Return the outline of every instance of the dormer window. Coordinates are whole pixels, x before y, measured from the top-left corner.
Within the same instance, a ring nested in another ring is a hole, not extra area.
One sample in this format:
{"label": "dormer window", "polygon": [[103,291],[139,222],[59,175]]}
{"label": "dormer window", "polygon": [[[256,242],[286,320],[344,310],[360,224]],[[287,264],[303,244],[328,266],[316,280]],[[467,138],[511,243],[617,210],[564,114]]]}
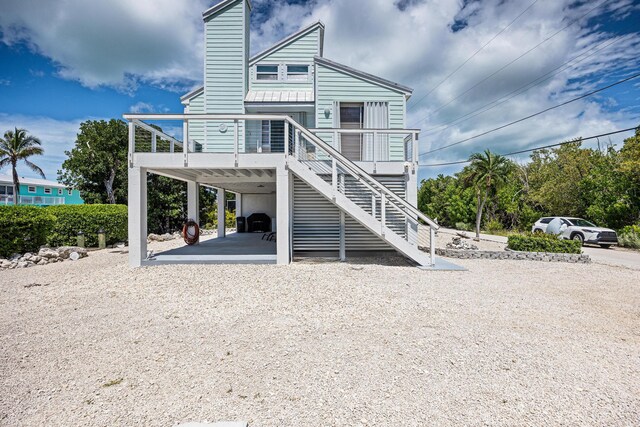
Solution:
{"label": "dormer window", "polygon": [[256,65],[256,79],[262,81],[278,81],[278,65]]}
{"label": "dormer window", "polygon": [[308,81],[309,75],[309,65],[287,65],[287,81]]}

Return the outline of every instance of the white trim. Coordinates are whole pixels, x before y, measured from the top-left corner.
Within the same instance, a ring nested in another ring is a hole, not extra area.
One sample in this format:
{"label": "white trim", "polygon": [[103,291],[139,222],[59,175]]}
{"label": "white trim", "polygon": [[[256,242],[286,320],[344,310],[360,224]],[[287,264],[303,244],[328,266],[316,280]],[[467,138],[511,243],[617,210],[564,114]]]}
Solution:
{"label": "white trim", "polygon": [[43,190],[44,194],[47,195],[52,195],[52,188],[48,187],[44,187]]}
{"label": "white trim", "polygon": [[28,185],[27,187],[27,191],[28,193],[32,193],[32,194],[37,192],[36,186]]}

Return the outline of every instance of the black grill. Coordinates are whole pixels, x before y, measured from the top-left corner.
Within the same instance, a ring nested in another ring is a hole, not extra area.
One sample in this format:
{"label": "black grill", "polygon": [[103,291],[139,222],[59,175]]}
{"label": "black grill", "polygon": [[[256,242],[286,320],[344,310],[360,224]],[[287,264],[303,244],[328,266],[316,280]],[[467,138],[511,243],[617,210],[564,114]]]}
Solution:
{"label": "black grill", "polygon": [[254,213],[247,218],[247,224],[248,232],[271,232],[271,218],[267,215],[263,213]]}
{"label": "black grill", "polygon": [[605,231],[599,233],[599,240],[602,241],[610,241],[617,242],[617,235],[615,232]]}

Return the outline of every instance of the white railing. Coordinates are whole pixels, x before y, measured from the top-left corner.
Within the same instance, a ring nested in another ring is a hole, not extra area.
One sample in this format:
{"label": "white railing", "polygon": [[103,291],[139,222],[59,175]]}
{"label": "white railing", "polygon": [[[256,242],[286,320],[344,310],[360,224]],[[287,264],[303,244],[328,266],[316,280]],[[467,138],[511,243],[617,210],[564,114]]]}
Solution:
{"label": "white railing", "polygon": [[[202,152],[229,153],[284,153],[285,141],[284,124],[290,117],[276,114],[215,115],[205,114],[161,115],[130,114],[123,117],[129,121],[130,131],[129,154],[141,152],[152,153],[172,153],[181,152],[185,154]],[[417,159],[418,139],[419,129],[346,129],[320,128],[310,130],[323,140],[336,148],[352,161],[373,162],[412,162]],[[183,135],[189,135],[189,143],[185,144],[164,132],[142,121],[144,120],[182,121]],[[204,140],[205,128],[211,136],[226,134],[234,140],[234,144],[218,144],[208,147]]]}
{"label": "white railing", "polygon": [[[19,196],[18,201],[20,205],[60,205],[65,204],[65,197],[38,196]],[[14,205],[14,196],[10,195],[0,195],[0,205]]]}
{"label": "white railing", "polygon": [[[393,220],[399,216],[405,221],[404,239],[417,247],[419,238],[418,231],[421,222],[429,227],[429,240],[428,244],[431,266],[435,259],[435,231],[440,227],[415,207],[386,187],[340,152],[340,148],[326,142],[313,132],[326,132],[327,129],[307,129],[286,115],[256,114],[235,115],[205,114],[158,114],[154,115],[130,114],[123,117],[129,121],[129,160],[133,166],[133,154],[139,151],[141,141],[136,141],[138,128],[148,132],[148,137],[142,143],[152,153],[158,153],[158,137],[170,143],[168,153],[174,153],[175,147],[181,147],[184,158],[184,164],[187,165],[189,156],[197,152],[198,140],[191,138],[187,143],[183,143],[141,121],[183,121],[183,135],[189,135],[189,127],[197,125],[203,128],[212,129],[222,134],[227,133],[226,140],[232,140],[231,144],[216,146],[215,153],[235,153],[236,162],[240,153],[255,152],[265,152],[259,149],[253,150],[248,138],[252,122],[272,121],[282,123],[282,141],[284,146],[276,151],[305,164],[317,175],[329,181],[336,192],[347,193],[346,182],[347,176],[359,188],[358,200],[362,201],[363,193],[368,200],[366,210],[372,216],[379,221],[381,227],[379,232],[382,236],[391,228],[397,229],[397,220],[392,224]],[[367,129],[328,129],[333,135],[361,135],[364,142],[369,135],[372,143],[383,138],[399,137],[403,143],[404,161],[417,159],[417,130]],[[372,146],[372,159],[381,158],[374,155]]]}
{"label": "white railing", "polygon": [[354,129],[332,128],[315,128],[309,130],[327,143],[332,145],[349,160],[360,162],[391,162],[395,161],[410,162],[417,158],[418,141],[419,130],[415,129]]}

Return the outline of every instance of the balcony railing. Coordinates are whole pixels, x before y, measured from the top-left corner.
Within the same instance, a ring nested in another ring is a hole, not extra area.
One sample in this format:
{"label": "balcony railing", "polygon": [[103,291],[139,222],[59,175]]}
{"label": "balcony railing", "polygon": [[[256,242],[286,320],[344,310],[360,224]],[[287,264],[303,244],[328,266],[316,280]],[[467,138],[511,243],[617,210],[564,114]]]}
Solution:
{"label": "balcony railing", "polygon": [[[60,205],[65,204],[65,197],[35,196],[19,196],[19,205]],[[0,195],[0,205],[14,205],[14,195]]]}
{"label": "balcony railing", "polygon": [[[131,155],[135,153],[174,153],[181,152],[185,154],[206,152],[243,154],[248,153],[285,153],[285,147],[293,142],[294,134],[289,128],[288,116],[268,114],[228,115],[194,114],[190,115],[154,115],[132,114],[123,116],[129,120],[130,132],[129,150]],[[417,157],[419,129],[344,129],[321,128],[308,130],[335,148],[351,161],[364,162],[415,162]],[[153,121],[164,121],[171,127],[171,121],[180,121],[183,128],[183,135],[189,135],[188,144],[184,143],[142,120]]]}

